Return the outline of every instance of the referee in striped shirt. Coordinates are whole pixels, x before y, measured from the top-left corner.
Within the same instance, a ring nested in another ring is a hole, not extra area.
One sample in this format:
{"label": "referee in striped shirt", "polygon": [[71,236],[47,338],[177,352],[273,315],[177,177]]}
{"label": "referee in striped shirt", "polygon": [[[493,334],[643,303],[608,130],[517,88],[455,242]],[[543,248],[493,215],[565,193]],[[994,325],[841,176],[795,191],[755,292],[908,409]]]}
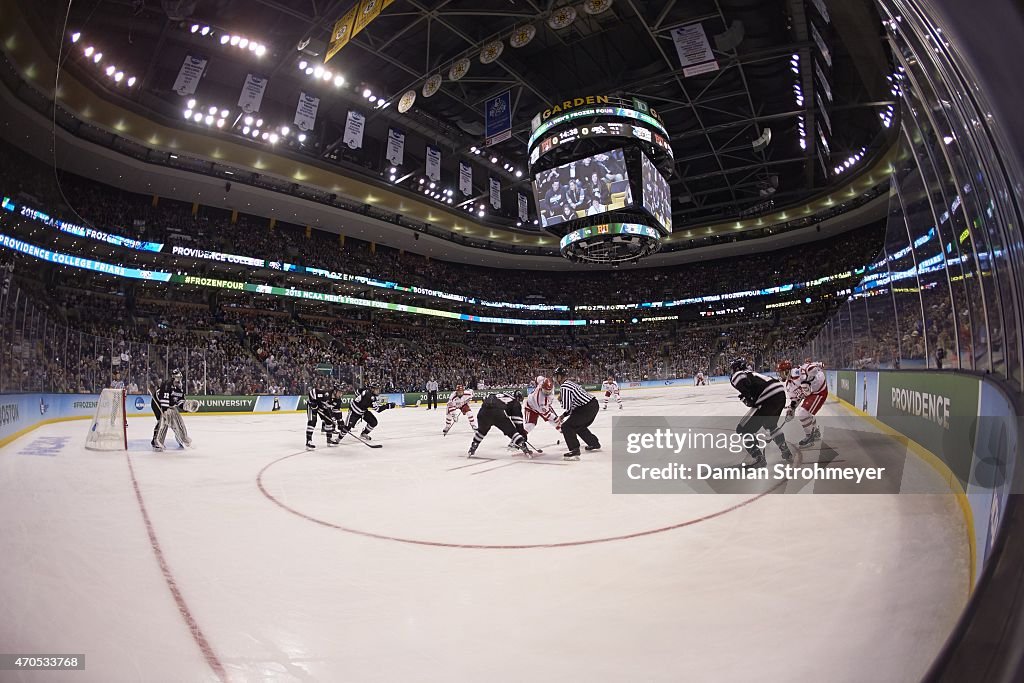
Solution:
{"label": "referee in striped shirt", "polygon": [[580,460],[579,439],[584,440],[586,451],[595,451],[600,449],[600,444],[597,438],[589,429],[598,414],[599,406],[597,399],[576,382],[566,380],[566,369],[559,367],[553,371],[554,380],[560,384],[560,401],[565,411],[560,418],[562,433],[570,450],[562,456],[564,460]]}

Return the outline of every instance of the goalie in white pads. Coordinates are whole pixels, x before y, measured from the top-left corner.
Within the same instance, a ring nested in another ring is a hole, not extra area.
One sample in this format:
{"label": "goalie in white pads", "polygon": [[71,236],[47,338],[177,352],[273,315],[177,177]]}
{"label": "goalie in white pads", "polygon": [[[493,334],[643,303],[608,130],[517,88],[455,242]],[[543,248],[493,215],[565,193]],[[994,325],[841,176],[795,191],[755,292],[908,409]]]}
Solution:
{"label": "goalie in white pads", "polygon": [[446,419],[442,434],[446,436],[461,414],[466,416],[470,426],[475,432],[478,428],[477,418],[473,413],[470,404],[473,397],[473,391],[465,388],[462,384],[458,384],[447,403],[446,410]]}
{"label": "goalie in white pads", "polygon": [[184,447],[191,446],[192,442],[179,411],[194,412],[198,410],[198,402],[194,400],[185,400],[181,370],[174,369],[170,378],[163,381],[158,389],[152,392],[152,406],[157,418],[157,422],[151,443],[154,450],[160,451],[164,450],[164,444],[168,428],[170,428],[179,444]]}
{"label": "goalie in white pads", "polygon": [[603,410],[607,410],[609,400],[613,395],[620,409],[623,407],[618,384],[612,376],[610,376],[602,383],[602,390],[604,394]]}

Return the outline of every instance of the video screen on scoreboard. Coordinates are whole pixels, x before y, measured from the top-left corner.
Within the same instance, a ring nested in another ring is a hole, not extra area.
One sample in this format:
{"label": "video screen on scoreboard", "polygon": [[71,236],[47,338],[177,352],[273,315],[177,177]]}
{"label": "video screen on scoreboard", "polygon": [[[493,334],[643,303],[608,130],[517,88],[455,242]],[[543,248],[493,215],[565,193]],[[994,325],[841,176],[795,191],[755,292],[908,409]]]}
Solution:
{"label": "video screen on scoreboard", "polygon": [[642,176],[642,201],[644,208],[652,214],[666,232],[672,233],[671,194],[667,180],[660,174],[654,165],[645,154],[642,154],[641,168]]}
{"label": "video screen on scoreboard", "polygon": [[622,149],[616,149],[537,173],[533,183],[534,193],[541,223],[544,228],[579,218],[625,208],[632,205],[633,201],[625,157]]}

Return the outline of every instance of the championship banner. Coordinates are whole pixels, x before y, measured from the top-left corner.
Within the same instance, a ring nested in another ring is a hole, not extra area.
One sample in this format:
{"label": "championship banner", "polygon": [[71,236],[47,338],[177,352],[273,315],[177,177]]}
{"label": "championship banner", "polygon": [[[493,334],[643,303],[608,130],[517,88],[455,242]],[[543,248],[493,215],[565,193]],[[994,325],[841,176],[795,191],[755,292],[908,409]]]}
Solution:
{"label": "championship banner", "polygon": [[683,71],[684,76],[687,77],[718,70],[719,66],[714,57],[703,27],[699,22],[673,29],[671,34]]}
{"label": "championship banner", "polygon": [[426,148],[426,174],[429,179],[436,182],[440,180],[441,154],[440,149],[429,145]]}
{"label": "championship banner", "polygon": [[485,147],[502,142],[511,138],[512,120],[511,91],[509,90],[485,101]]}
{"label": "championship banner", "polygon": [[173,87],[174,92],[181,96],[192,95],[195,93],[198,83],[204,73],[207,63],[207,59],[190,55],[186,55],[178,74]]}
{"label": "championship banner", "polygon": [[459,164],[459,188],[463,195],[468,196],[472,194],[472,167],[467,163],[460,161]]}
{"label": "championship banner", "polygon": [[336,22],[332,30],[331,38],[324,59],[325,64],[343,47],[349,42],[353,34],[353,27],[355,20],[358,7],[354,7]]}
{"label": "championship banner", "polygon": [[528,201],[526,195],[520,192],[521,193],[517,193],[518,197],[518,212],[519,220],[526,223],[528,219]]}
{"label": "championship banner", "polygon": [[405,134],[403,131],[393,128],[389,128],[388,135],[386,155],[386,159],[394,166],[401,166],[404,160],[404,154]]}
{"label": "championship banner", "polygon": [[293,122],[300,131],[309,131],[314,128],[319,102],[319,98],[300,91],[300,93]]}
{"label": "championship banner", "polygon": [[501,198],[500,194],[501,190],[500,181],[493,177],[489,177],[490,203],[495,210],[501,209]]}
{"label": "championship banner", "polygon": [[352,36],[356,35],[379,15],[382,8],[382,0],[361,0],[359,4],[354,26],[352,32]]}
{"label": "championship banner", "polygon": [[352,149],[357,149],[362,147],[363,135],[365,124],[365,116],[356,111],[350,110],[348,114],[343,137],[343,142]]}
{"label": "championship banner", "polygon": [[254,113],[259,111],[263,95],[269,80],[265,77],[250,73],[248,73],[241,91],[237,105],[246,113]]}

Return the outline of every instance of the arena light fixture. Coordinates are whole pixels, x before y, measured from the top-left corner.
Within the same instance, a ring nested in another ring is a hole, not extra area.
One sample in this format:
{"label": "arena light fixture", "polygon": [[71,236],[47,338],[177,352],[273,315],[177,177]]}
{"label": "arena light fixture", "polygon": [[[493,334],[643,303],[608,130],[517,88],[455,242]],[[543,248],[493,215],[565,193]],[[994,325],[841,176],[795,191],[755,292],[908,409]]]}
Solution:
{"label": "arena light fixture", "polygon": [[135,76],[132,76],[127,79],[127,85],[130,87],[134,86],[137,80]]}
{"label": "arena light fixture", "polygon": [[98,64],[102,59],[103,55],[102,52],[96,52],[93,56],[93,61]]}
{"label": "arena light fixture", "polygon": [[307,138],[306,134],[303,133],[298,135],[298,139],[299,143],[303,143],[305,142]]}
{"label": "arena light fixture", "polygon": [[334,78],[334,83],[335,87],[341,87],[344,83],[345,81],[342,75],[336,75]]}
{"label": "arena light fixture", "polygon": [[94,47],[90,45],[86,47],[85,46],[84,53],[86,57],[91,57],[94,52]]}
{"label": "arena light fixture", "polygon": [[71,36],[71,42],[76,44],[79,40],[81,36],[81,32],[75,31],[77,32],[72,33]]}

